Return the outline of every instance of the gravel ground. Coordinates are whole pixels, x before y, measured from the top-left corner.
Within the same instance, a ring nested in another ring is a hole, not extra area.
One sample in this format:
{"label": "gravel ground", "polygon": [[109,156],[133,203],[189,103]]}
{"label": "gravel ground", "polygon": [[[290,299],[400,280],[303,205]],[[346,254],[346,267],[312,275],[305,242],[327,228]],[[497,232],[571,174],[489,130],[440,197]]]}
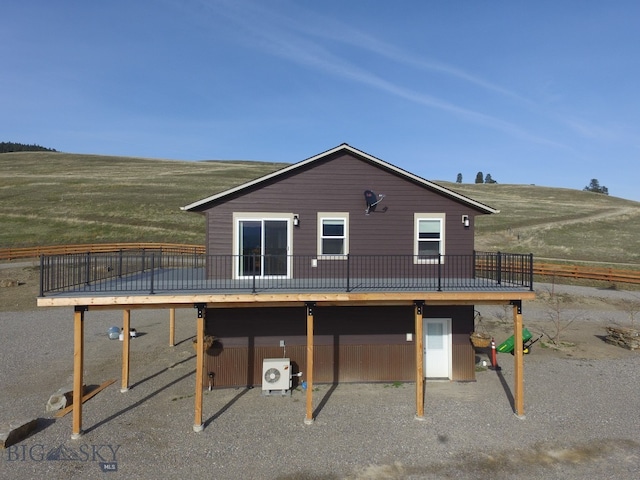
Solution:
{"label": "gravel ground", "polygon": [[[188,309],[177,311],[177,346],[168,347],[168,311],[132,311],[132,325],[142,335],[131,342],[131,390],[119,392],[121,343],[107,338],[107,327],[121,324],[121,312],[88,312],[85,322],[86,347],[85,378],[87,384],[99,384],[112,377],[118,381],[83,405],[83,437],[71,440],[71,415],[55,420],[44,409],[48,397],[62,386],[71,384],[73,371],[72,310],[67,308],[0,313],[0,340],[3,344],[0,377],[0,421],[39,418],[39,430],[21,443],[0,451],[0,478],[120,478],[313,479],[365,479],[514,478],[640,478],[640,415],[639,354],[603,344],[612,354],[590,358],[582,352],[578,358],[556,355],[537,347],[525,359],[525,419],[518,419],[512,412],[513,358],[500,354],[501,372],[480,371],[474,383],[427,382],[424,421],[415,420],[415,385],[380,384],[320,385],[314,393],[315,423],[305,426],[305,396],[299,389],[289,397],[262,397],[260,389],[220,389],[204,393],[205,430],[193,433],[194,352],[190,342],[195,328],[195,311]],[[625,296],[634,294],[572,287],[572,294]],[[118,470],[104,473],[101,464]],[[525,306],[525,315],[537,306]]]}

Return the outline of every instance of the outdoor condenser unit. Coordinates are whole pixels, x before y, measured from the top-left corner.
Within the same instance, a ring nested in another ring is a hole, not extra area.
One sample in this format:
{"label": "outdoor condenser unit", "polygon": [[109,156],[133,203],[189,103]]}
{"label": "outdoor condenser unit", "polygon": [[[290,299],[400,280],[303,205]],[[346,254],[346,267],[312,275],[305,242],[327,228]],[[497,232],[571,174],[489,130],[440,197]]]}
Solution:
{"label": "outdoor condenser unit", "polygon": [[279,391],[283,394],[287,393],[291,388],[292,384],[292,377],[290,359],[288,358],[265,358],[263,361],[262,388],[263,394],[264,394],[274,391]]}

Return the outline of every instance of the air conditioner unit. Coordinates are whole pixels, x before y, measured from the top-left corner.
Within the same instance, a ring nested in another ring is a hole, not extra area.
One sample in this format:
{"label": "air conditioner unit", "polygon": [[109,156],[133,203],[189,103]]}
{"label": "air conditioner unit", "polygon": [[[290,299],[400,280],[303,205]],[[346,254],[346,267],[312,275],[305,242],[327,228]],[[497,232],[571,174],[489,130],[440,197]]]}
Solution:
{"label": "air conditioner unit", "polygon": [[263,394],[267,394],[273,392],[278,392],[284,395],[291,390],[292,380],[290,358],[263,358],[262,389]]}

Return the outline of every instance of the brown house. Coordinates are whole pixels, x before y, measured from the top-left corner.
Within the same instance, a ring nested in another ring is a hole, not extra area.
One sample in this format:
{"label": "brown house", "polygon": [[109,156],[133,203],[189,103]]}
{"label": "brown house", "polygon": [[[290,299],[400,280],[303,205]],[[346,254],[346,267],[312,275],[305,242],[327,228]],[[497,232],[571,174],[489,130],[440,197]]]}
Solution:
{"label": "brown house", "polygon": [[[416,419],[424,419],[424,378],[440,378],[462,381],[474,380],[474,350],[468,334],[474,329],[474,306],[483,304],[512,305],[515,338],[522,338],[522,301],[534,298],[532,255],[475,252],[473,232],[476,215],[498,213],[492,208],[405,171],[345,144],[276,172],[183,207],[187,211],[205,214],[207,228],[206,253],[163,251],[85,253],[41,256],[39,306],[72,306],[74,310],[74,353],[73,438],[81,435],[85,314],[94,310],[123,309],[123,331],[129,331],[131,309],[162,308],[170,310],[170,345],[177,308],[196,308],[196,359],[194,432],[203,430],[203,388],[212,380],[215,386],[249,386],[279,382],[283,369],[301,375],[306,384],[305,424],[313,421],[313,382],[416,381]],[[515,342],[514,413],[524,415],[523,344]],[[122,393],[129,389],[129,335],[123,337]],[[211,348],[205,348],[206,333],[218,338]]]}
{"label": "brown house", "polygon": [[[209,275],[262,282],[311,280],[318,277],[344,277],[350,270],[353,292],[362,284],[383,278],[406,279],[390,286],[390,290],[405,290],[403,282],[437,278],[437,268],[451,270],[456,277],[471,278],[473,274],[474,239],[473,228],[475,215],[498,213],[492,208],[421,178],[343,143],[335,148],[266,176],[188,205],[182,209],[206,215],[208,268]],[[314,314],[314,378],[316,382],[411,381],[415,376],[414,305],[384,305],[372,301],[371,305],[344,306],[330,305],[316,308]],[[219,308],[206,323],[206,333],[218,337],[217,345],[206,358],[205,371],[214,373],[216,386],[260,385],[263,358],[290,357],[295,370],[304,372],[306,368],[306,327],[297,309],[268,306],[260,308]],[[453,304],[429,308],[424,315],[426,377],[468,381],[475,379],[474,351],[468,336],[474,329],[474,306]]]}

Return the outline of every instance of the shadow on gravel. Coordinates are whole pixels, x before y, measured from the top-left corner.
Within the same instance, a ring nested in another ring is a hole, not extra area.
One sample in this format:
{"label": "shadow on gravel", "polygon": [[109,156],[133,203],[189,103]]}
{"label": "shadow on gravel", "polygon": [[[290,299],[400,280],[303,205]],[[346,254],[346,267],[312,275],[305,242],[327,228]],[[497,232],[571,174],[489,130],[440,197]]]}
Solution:
{"label": "shadow on gravel", "polygon": [[197,355],[193,355],[186,358],[169,366],[169,367],[163,369],[133,384],[129,388],[131,389],[144,383],[145,382],[150,380],[156,377],[180,364],[193,360]]}
{"label": "shadow on gravel", "polygon": [[[195,374],[195,369],[188,372],[137,401],[131,405],[113,414],[85,430],[86,434],[109,422],[121,415],[139,406],[151,398],[170,387]],[[196,356],[194,355],[178,362],[138,382],[133,386],[138,385],[167,371],[176,365],[193,359]]]}
{"label": "shadow on gravel", "polygon": [[311,418],[316,419],[338,386],[340,381],[340,339],[339,335],[334,335],[333,342],[333,381],[331,386],[322,399],[314,411]]}
{"label": "shadow on gravel", "polygon": [[221,416],[223,414],[234,404],[252,388],[246,387],[232,399],[217,412],[204,422],[204,428],[208,427],[210,423],[211,423]]}
{"label": "shadow on gravel", "polygon": [[194,335],[190,337],[189,337],[175,343],[174,346],[175,347],[181,345],[181,344],[189,341],[193,342],[193,340],[197,337]]}
{"label": "shadow on gravel", "polygon": [[337,383],[333,383],[329,390],[326,393],[314,411],[312,415],[314,419],[318,416],[324,407],[328,402],[331,396],[338,386],[338,384]]}
{"label": "shadow on gravel", "polygon": [[37,419],[37,424],[36,428],[32,433],[31,435],[35,435],[43,431],[55,423],[56,420],[53,418],[41,418],[41,417]]}
{"label": "shadow on gravel", "polygon": [[514,397],[511,391],[509,386],[506,381],[503,375],[501,370],[496,370],[496,373],[499,379],[505,393],[509,401],[511,407],[514,412],[515,412],[515,402]]}

